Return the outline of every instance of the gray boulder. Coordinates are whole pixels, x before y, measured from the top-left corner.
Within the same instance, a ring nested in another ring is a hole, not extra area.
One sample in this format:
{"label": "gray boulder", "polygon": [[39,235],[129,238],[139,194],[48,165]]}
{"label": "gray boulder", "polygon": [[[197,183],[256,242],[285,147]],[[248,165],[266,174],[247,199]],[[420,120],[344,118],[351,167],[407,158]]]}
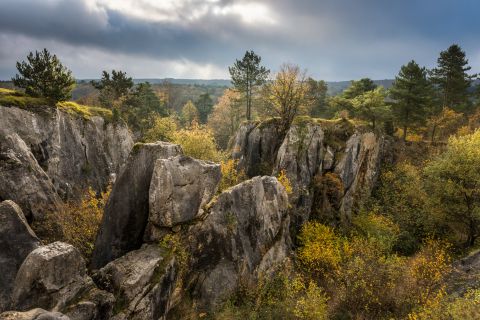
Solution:
{"label": "gray boulder", "polygon": [[221,178],[221,172],[219,164],[198,160],[184,156],[176,156],[178,157],[167,159],[160,159],[156,161],[150,186],[149,197],[150,209],[149,218],[149,222],[155,226],[164,227],[170,227],[193,220],[202,212],[201,208],[209,202],[215,194],[218,188],[218,184]]}
{"label": "gray boulder", "polygon": [[31,310],[23,312],[14,311],[10,311],[0,314],[0,320],[72,320],[67,316],[58,312],[52,312],[44,310],[45,309],[36,308]]}
{"label": "gray boulder", "polygon": [[96,288],[91,278],[87,276],[85,263],[77,249],[67,243],[56,242],[46,246],[40,247],[31,252],[22,264],[16,276],[12,299],[12,306],[14,310],[24,311],[34,308],[42,308],[48,310],[59,311],[68,315],[73,319],[84,320],[107,318],[111,312],[113,301],[113,296]]}
{"label": "gray boulder", "polygon": [[260,273],[268,272],[289,255],[290,249],[288,205],[288,197],[284,188],[276,178],[266,176],[253,178],[225,191],[213,202],[208,210],[208,215],[204,221],[195,225],[189,230],[187,243],[191,243],[192,271],[189,282],[193,284],[193,296],[198,303],[199,307],[210,311],[236,290],[240,283],[255,283]]}
{"label": "gray boulder", "polygon": [[115,312],[114,319],[136,319],[140,320],[147,319],[164,319],[170,307],[170,298],[174,289],[177,272],[175,260],[171,252],[165,249],[161,249],[158,245],[145,245],[140,249],[132,251],[121,257],[107,264],[106,266],[99,270],[95,277],[96,282],[105,289],[116,294],[117,303],[114,308]]}
{"label": "gray boulder", "polygon": [[143,144],[136,144],[131,153],[111,192],[110,197],[106,206],[93,253],[91,268],[99,269],[111,261],[130,251],[140,248],[147,223],[149,212],[149,189],[156,160],[176,156],[182,153],[180,146],[164,142]]}
{"label": "gray boulder", "polygon": [[10,297],[12,292],[16,274],[22,263],[29,253],[38,247],[41,243],[29,226],[19,206],[12,201],[8,200],[0,203],[0,264],[1,268],[0,279],[0,312],[8,309],[10,302]]}

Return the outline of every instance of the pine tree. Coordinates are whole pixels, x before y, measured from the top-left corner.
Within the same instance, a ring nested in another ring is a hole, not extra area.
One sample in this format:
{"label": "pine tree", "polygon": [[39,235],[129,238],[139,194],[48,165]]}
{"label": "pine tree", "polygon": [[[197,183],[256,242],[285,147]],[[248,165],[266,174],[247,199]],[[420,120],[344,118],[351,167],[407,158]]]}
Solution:
{"label": "pine tree", "polygon": [[70,70],[63,66],[56,55],[51,55],[47,48],[40,52],[36,51],[34,55],[31,51],[27,58],[28,61],[17,62],[16,66],[20,74],[16,74],[15,78],[12,78],[14,85],[20,88],[24,88],[26,93],[32,96],[39,97],[43,97],[51,100],[55,102],[67,100],[71,97],[71,92],[75,85],[75,81]]}
{"label": "pine tree", "polygon": [[247,51],[242,60],[237,60],[232,67],[229,67],[229,70],[234,88],[245,95],[247,105],[246,108],[246,114],[247,120],[251,120],[251,109],[253,92],[255,88],[265,83],[266,80],[270,71],[263,66],[260,65],[261,57],[257,55],[252,51]]}
{"label": "pine tree", "polygon": [[367,78],[363,78],[357,81],[353,80],[352,79],[350,87],[344,90],[342,94],[344,98],[351,99],[352,99],[365,93],[369,91],[374,91],[377,87],[377,86],[371,79]]}
{"label": "pine tree", "polygon": [[326,82],[322,80],[317,81],[311,78],[308,78],[307,81],[309,88],[309,94],[312,100],[312,106],[309,114],[313,117],[317,117],[326,116],[328,106],[327,103],[327,98],[328,86]]}
{"label": "pine tree", "polygon": [[213,101],[209,93],[205,93],[201,95],[200,95],[198,99],[195,101],[195,105],[197,108],[199,115],[199,120],[201,124],[203,124],[207,123],[208,117],[212,111],[213,107]]}
{"label": "pine tree", "polygon": [[465,52],[458,45],[454,44],[445,51],[442,51],[437,61],[439,67],[432,69],[432,80],[438,87],[443,107],[449,107],[457,111],[464,111],[469,106],[469,90],[473,76],[466,73],[472,68],[469,67]]}
{"label": "pine tree", "polygon": [[416,62],[412,60],[407,64],[402,67],[390,90],[390,95],[395,101],[393,108],[394,117],[403,128],[403,140],[406,140],[408,127],[414,124],[425,122],[426,115],[428,108],[431,103],[431,85],[427,77],[427,70],[419,66]]}
{"label": "pine tree", "polygon": [[112,70],[111,75],[106,71],[102,71],[102,77],[100,81],[91,81],[91,83],[96,89],[100,90],[100,95],[99,99],[101,104],[105,107],[112,107],[115,101],[123,97],[127,96],[134,84],[132,78],[127,76],[126,72],[120,71]]}

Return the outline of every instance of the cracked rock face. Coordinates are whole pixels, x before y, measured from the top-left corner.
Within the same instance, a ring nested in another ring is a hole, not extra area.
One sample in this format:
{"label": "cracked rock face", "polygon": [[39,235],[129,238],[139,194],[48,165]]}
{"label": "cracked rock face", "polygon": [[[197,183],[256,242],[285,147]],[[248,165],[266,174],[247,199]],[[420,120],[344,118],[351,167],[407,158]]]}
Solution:
{"label": "cracked rock face", "polygon": [[125,254],[130,251],[138,249],[142,244],[149,213],[149,194],[150,184],[157,159],[163,159],[176,156],[182,153],[180,146],[164,142],[140,144],[135,146],[130,155],[112,190],[105,209],[100,229],[96,241],[92,259],[92,269],[99,269],[111,261]]}
{"label": "cracked rock face", "polygon": [[78,115],[72,115],[57,109],[47,110],[46,106],[44,112],[38,113],[14,107],[0,107],[0,199],[11,199],[21,206],[27,218],[43,215],[46,210],[37,206],[41,203],[50,205],[57,203],[61,199],[75,197],[79,191],[91,186],[97,191],[104,190],[111,181],[113,175],[117,173],[124,164],[133,145],[131,134],[124,123],[108,123],[104,118],[96,116],[86,119]]}
{"label": "cracked rock face", "polygon": [[13,200],[22,207],[28,219],[40,218],[47,211],[54,211],[59,207],[61,202],[60,198],[57,194],[51,180],[38,163],[28,147],[22,139],[15,133],[5,135],[4,131],[0,130],[0,199]]}
{"label": "cracked rock face", "polygon": [[165,249],[161,249],[158,245],[144,245],[142,248],[128,253],[120,258],[109,263],[99,271],[95,277],[97,282],[104,288],[116,295],[117,302],[114,308],[114,319],[164,319],[170,307],[170,297],[174,288],[177,270],[174,256]]}
{"label": "cracked rock face", "polygon": [[178,157],[167,159],[160,159],[156,161],[150,186],[149,197],[150,210],[149,219],[149,223],[161,227],[171,227],[195,219],[201,211],[200,209],[212,199],[217,190],[221,177],[220,165],[215,163],[198,160],[184,156],[176,156]]}
{"label": "cracked rock face", "polygon": [[[336,123],[321,123],[312,119],[311,121],[299,122],[292,125],[276,152],[270,155],[272,168],[269,174],[277,175],[284,170],[292,186],[292,193],[289,197],[290,203],[294,206],[293,215],[295,228],[299,228],[309,217],[315,200],[314,182],[316,177],[321,177],[327,173],[332,173],[338,176],[342,184],[338,216],[342,218],[349,217],[359,201],[369,194],[378,177],[381,162],[388,150],[388,142],[383,136],[379,136],[372,132],[360,132],[347,121],[343,120]],[[257,172],[256,168],[261,158],[264,158],[264,152],[255,141],[273,141],[275,137],[275,130],[267,127],[275,126],[275,122],[268,122],[263,124],[245,124],[239,130],[234,148],[233,157],[239,160],[239,167],[244,169],[250,175]]]}
{"label": "cracked rock face", "polygon": [[0,312],[7,310],[10,304],[10,297],[12,292],[15,279],[18,270],[20,266],[29,253],[39,247],[40,242],[34,233],[30,228],[19,206],[12,201],[7,200],[0,203],[0,264],[1,268],[0,279]]}
{"label": "cracked rock face", "polygon": [[288,212],[288,198],[285,190],[275,177],[254,177],[222,193],[210,206],[208,215],[204,221],[195,225],[188,231],[189,235],[188,242],[192,244],[191,251],[193,262],[191,267],[194,286],[194,296],[200,307],[209,310],[219,304],[238,288],[240,281],[255,282],[259,273],[267,272],[277,264],[287,257],[290,250],[290,240],[288,232],[289,221]]}
{"label": "cracked rock face", "polygon": [[77,249],[70,245],[62,242],[56,242],[40,247],[32,251],[23,262],[17,274],[12,295],[12,309],[21,311],[25,311],[34,308],[42,308],[48,310],[59,311],[74,319],[82,320],[93,319],[103,319],[110,316],[111,309],[113,302],[113,296],[96,288],[91,278],[87,276],[85,263]]}

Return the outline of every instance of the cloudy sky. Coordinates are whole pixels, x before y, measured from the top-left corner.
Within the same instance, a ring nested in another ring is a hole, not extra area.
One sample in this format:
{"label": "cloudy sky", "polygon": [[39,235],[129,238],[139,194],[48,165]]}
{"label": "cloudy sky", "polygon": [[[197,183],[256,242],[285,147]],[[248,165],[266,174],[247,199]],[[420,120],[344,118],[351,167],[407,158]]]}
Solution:
{"label": "cloudy sky", "polygon": [[401,65],[412,59],[428,67],[433,66],[439,53],[453,43],[458,43],[465,49],[474,72],[480,72],[480,1],[476,0],[78,0],[0,0],[0,79],[8,79],[15,74],[15,61],[23,59],[31,51],[46,48],[57,54],[78,78],[98,78],[102,69],[123,69],[136,78],[228,78],[228,66],[248,49],[252,49],[263,57],[263,62],[273,71],[283,62],[297,63],[316,78],[330,81],[355,79],[366,76],[376,79],[393,78]]}

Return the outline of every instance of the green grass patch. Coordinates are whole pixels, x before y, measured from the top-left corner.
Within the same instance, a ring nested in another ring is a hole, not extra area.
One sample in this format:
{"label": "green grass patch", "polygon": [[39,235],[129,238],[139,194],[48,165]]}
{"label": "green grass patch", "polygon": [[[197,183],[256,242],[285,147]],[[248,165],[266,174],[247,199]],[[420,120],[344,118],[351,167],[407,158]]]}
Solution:
{"label": "green grass patch", "polygon": [[24,109],[32,111],[38,110],[39,107],[44,107],[49,105],[49,103],[46,99],[42,98],[32,97],[25,94],[21,92],[9,89],[0,88],[0,105],[8,107],[18,107]]}
{"label": "green grass patch", "polygon": [[57,102],[57,107],[61,110],[69,114],[74,115],[78,115],[87,120],[91,119],[91,117],[96,116],[104,117],[103,118],[108,121],[112,121],[113,117],[113,114],[111,110],[99,107],[95,107],[83,105],[81,105],[75,102],[69,101],[63,102]]}
{"label": "green grass patch", "polygon": [[[52,102],[47,99],[29,96],[22,92],[4,88],[0,88],[0,105],[7,107],[15,107],[34,112],[39,112],[44,111],[48,108],[53,106]],[[74,116],[80,116],[84,119],[88,120],[95,116],[103,117],[106,121],[111,122],[113,118],[113,114],[111,110],[99,107],[81,105],[75,102],[69,101],[65,101],[63,102],[59,102],[55,105],[58,109]]]}

